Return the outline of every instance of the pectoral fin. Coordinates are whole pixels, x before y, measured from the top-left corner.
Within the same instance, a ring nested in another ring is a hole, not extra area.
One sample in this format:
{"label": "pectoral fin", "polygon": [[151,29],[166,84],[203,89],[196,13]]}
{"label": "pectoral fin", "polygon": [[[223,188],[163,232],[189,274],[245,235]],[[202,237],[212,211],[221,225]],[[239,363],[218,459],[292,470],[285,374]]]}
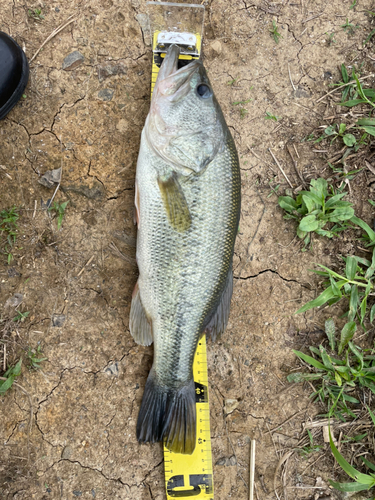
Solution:
{"label": "pectoral fin", "polygon": [[158,179],[158,183],[165,210],[169,221],[172,227],[179,232],[183,232],[189,229],[191,225],[191,217],[185,196],[178,181],[176,173],[166,178],[162,178]]}

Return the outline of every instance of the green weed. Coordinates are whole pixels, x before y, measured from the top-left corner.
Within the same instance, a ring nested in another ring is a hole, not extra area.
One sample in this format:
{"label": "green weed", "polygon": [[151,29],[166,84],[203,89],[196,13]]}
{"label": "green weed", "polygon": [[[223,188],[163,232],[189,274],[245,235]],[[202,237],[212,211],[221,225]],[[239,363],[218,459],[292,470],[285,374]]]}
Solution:
{"label": "green weed", "polygon": [[40,345],[35,349],[33,349],[29,348],[27,354],[27,358],[30,364],[30,369],[32,369],[37,370],[41,368],[40,363],[47,360],[49,358],[43,357],[43,353]]}
{"label": "green weed", "polygon": [[304,141],[309,142],[315,140],[315,136],[314,132],[311,133],[301,139],[301,142],[306,142]]}
{"label": "green weed", "polygon": [[54,211],[57,215],[57,227],[58,231],[61,228],[62,222],[65,212],[66,207],[69,202],[69,200],[60,204],[58,202],[54,202],[53,206],[48,208],[49,211]]}
{"label": "green weed", "polygon": [[372,38],[375,34],[375,29],[373,29],[369,34],[365,41],[363,42],[363,46],[365,46]]}
{"label": "green weed", "polygon": [[14,322],[19,322],[17,321],[24,322],[27,317],[28,317],[30,313],[29,311],[25,312],[24,313],[20,311],[16,311],[17,313],[17,314],[13,319]]}
{"label": "green weed", "polygon": [[313,436],[310,430],[306,429],[309,437],[310,444],[301,448],[300,451],[301,455],[305,457],[306,458],[311,454],[322,450],[323,446],[318,445],[314,444]]}
{"label": "green weed", "polygon": [[334,37],[335,35],[335,33],[333,32],[329,34],[328,32],[324,33],[327,35],[327,44],[330,46],[335,43],[336,43],[336,41]]}
{"label": "green weed", "polygon": [[371,305],[373,295],[374,285],[373,281],[375,270],[375,248],[374,248],[371,262],[364,258],[356,256],[349,256],[343,259],[345,263],[345,270],[340,274],[320,264],[317,264],[321,270],[311,270],[315,273],[327,279],[323,284],[324,290],[318,297],[310,301],[300,308],[296,313],[302,313],[316,307],[320,307],[325,304],[332,305],[342,300],[348,300],[348,310],[346,314],[348,322],[345,326],[350,334],[354,335],[356,327],[355,321],[358,320],[361,326],[365,329],[364,322],[367,318],[372,325],[375,315],[375,304]]}
{"label": "green weed", "polygon": [[[336,174],[337,181],[341,181],[347,179],[347,180],[351,180],[355,178],[363,169],[357,169],[349,171],[344,171],[346,170],[342,167],[333,165],[329,161],[328,164],[330,168],[331,168],[333,173]],[[345,152],[342,159],[344,160],[346,156],[349,156]],[[352,150],[346,150],[350,152]]]}
{"label": "green weed", "polygon": [[[249,112],[244,108],[242,107],[252,101],[252,100],[250,97],[249,99],[237,101],[232,102],[233,107],[234,106],[238,106],[239,105],[241,106],[240,110],[240,119],[243,119],[246,115]],[[250,89],[251,90],[253,87],[250,88]]]}
{"label": "green weed", "polygon": [[273,194],[277,195],[278,193],[278,191],[281,185],[279,184],[278,183],[274,189],[271,185],[271,183],[274,181],[270,181],[269,183],[271,191],[267,196],[267,198],[270,198]]}
{"label": "green weed", "polygon": [[267,111],[265,115],[265,119],[267,120],[271,120],[277,122],[280,117],[277,116]]}
{"label": "green weed", "polygon": [[341,137],[345,145],[352,147],[356,145],[357,141],[356,137],[350,133],[345,133],[346,129],[346,124],[340,123],[342,124],[334,124],[329,126],[325,128],[323,135],[316,140],[315,139],[315,143],[318,143],[325,139],[329,137],[331,138],[331,145],[337,138]]}
{"label": "green weed", "polygon": [[347,86],[343,87],[342,92],[341,102],[344,102],[348,97],[348,96],[353,99],[358,95],[356,90],[356,86],[355,81],[352,77],[353,76],[349,76],[348,71],[344,63],[343,65],[342,63],[341,68],[342,81],[339,82],[335,84],[331,84],[332,87],[345,85]]}
{"label": "green weed", "polygon": [[[353,83],[356,87],[356,94],[351,100],[345,101],[347,95],[343,95],[342,100],[339,104],[343,106],[350,107],[356,106],[362,104],[368,104],[375,109],[375,89],[363,89],[363,88],[354,69],[353,68],[352,75]],[[375,135],[375,126],[373,130],[369,131],[370,135]],[[372,121],[372,125],[375,125],[375,121],[373,121]],[[369,118],[370,120],[375,120],[373,119]]]}
{"label": "green weed", "polygon": [[352,341],[356,326],[354,322],[345,325],[341,331],[340,339],[337,343],[334,320],[330,318],[325,323],[325,332],[328,339],[329,351],[322,344],[317,348],[310,345],[310,351],[315,357],[293,350],[296,356],[309,366],[311,372],[298,372],[292,373],[286,378],[290,382],[299,382],[308,381],[314,383],[314,391],[310,397],[319,400],[323,403],[327,403],[328,409],[328,417],[334,416],[346,422],[345,416],[357,418],[347,404],[357,404],[361,402],[350,394],[358,387],[369,388],[375,395],[375,357],[372,350],[368,355],[359,347],[355,345]]}
{"label": "green weed", "polygon": [[22,360],[20,359],[16,365],[12,367],[9,368],[5,373],[3,377],[0,377],[0,394],[4,394],[7,390],[11,388],[15,379],[15,377],[20,375],[21,371]]}
{"label": "green weed", "polygon": [[246,115],[249,112],[244,108],[240,108],[240,119],[243,119]]}
{"label": "green weed", "polygon": [[45,17],[42,13],[42,9],[34,8],[36,9],[28,9],[28,16],[33,19],[39,21],[43,20]]}
{"label": "green weed", "polygon": [[235,106],[240,105],[244,105],[252,101],[252,100],[250,97],[249,99],[240,101],[235,101],[231,104]]}
{"label": "green weed", "polygon": [[227,85],[232,86],[234,85],[239,78],[238,76],[237,78],[235,78],[227,82]]}
{"label": "green weed", "polygon": [[346,33],[350,35],[353,35],[356,29],[360,27],[358,26],[357,26],[348,21],[348,18],[346,18],[346,20],[345,24],[341,25],[341,29],[342,27]]}
{"label": "green weed", "polygon": [[[336,489],[343,492],[356,492],[369,490],[375,486],[375,474],[370,472],[367,474],[362,473],[348,463],[338,450],[333,441],[330,429],[329,430],[329,437],[331,450],[336,460],[341,467],[350,478],[354,479],[354,482],[344,483],[336,482],[329,480],[330,484]],[[362,456],[359,456],[368,469],[374,472],[375,470],[375,465]],[[375,416],[367,405],[367,409],[375,427]]]}
{"label": "green weed", "polygon": [[16,206],[14,206],[8,210],[2,210],[0,213],[0,240],[2,243],[2,253],[7,254],[7,259],[8,265],[13,260],[13,256],[11,252],[11,249],[14,245],[16,241],[18,227],[17,222],[19,218],[19,214]]}
{"label": "green weed", "polygon": [[272,24],[272,28],[269,29],[270,33],[274,40],[277,44],[279,43],[279,39],[283,36],[278,32],[278,28],[276,23],[273,19]]}
{"label": "green weed", "polygon": [[[311,238],[311,232],[331,238],[348,227],[348,221],[354,217],[354,210],[351,203],[341,200],[347,193],[338,192],[331,186],[331,192],[329,193],[327,180],[320,178],[316,180],[311,180],[309,191],[301,191],[295,199],[289,196],[281,196],[277,199],[280,206],[288,213],[283,217],[286,219],[296,219],[299,223],[297,230],[297,234],[299,238],[304,240],[305,246],[309,245]],[[328,230],[323,228],[329,223],[334,225]]]}

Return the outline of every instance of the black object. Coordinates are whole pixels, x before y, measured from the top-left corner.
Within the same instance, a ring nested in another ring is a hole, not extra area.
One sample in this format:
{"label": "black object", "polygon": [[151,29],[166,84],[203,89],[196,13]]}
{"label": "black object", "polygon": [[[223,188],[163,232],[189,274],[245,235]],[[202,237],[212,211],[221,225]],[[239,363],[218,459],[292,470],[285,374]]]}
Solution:
{"label": "black object", "polygon": [[19,100],[23,93],[28,81],[29,75],[29,66],[25,54],[21,48],[10,36],[5,33],[0,31],[0,120],[4,118]]}

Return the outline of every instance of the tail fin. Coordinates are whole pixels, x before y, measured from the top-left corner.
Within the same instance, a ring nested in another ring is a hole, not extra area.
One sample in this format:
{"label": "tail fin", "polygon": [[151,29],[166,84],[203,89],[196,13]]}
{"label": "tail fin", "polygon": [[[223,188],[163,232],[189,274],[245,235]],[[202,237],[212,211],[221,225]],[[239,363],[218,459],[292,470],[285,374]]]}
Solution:
{"label": "tail fin", "polygon": [[153,372],[151,371],[147,380],[139,414],[137,424],[137,439],[141,442],[157,442],[161,441],[165,438],[167,448],[174,453],[191,454],[195,450],[196,436],[196,416],[195,393],[195,385],[193,379],[183,386],[178,389],[173,389],[159,386],[156,381]]}

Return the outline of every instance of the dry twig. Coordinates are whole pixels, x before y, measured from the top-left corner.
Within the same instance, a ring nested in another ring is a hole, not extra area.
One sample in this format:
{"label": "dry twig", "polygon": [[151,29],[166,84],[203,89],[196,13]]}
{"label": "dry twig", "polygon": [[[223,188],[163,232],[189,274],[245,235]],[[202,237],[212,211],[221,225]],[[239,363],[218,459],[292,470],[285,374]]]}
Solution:
{"label": "dry twig", "polygon": [[70,16],[69,16],[66,22],[55,29],[46,39],[38,49],[33,56],[29,61],[29,65],[36,58],[42,48],[53,38],[59,33],[67,26],[72,23],[77,19],[72,17],[74,16],[72,15]]}
{"label": "dry twig", "polygon": [[268,148],[269,151],[275,162],[279,168],[281,172],[285,178],[292,189],[293,189],[293,186],[282,168],[280,164],[274,155],[271,149],[272,148]]}
{"label": "dry twig", "polygon": [[250,464],[249,485],[249,500],[254,500],[254,484],[255,464],[255,459],[256,441],[252,438],[250,445]]}
{"label": "dry twig", "polygon": [[289,145],[287,143],[287,149],[289,153],[293,163],[293,165],[295,169],[296,173],[303,185],[306,185],[306,183],[299,171],[297,166],[297,162],[294,158],[290,149]]}
{"label": "dry twig", "polygon": [[77,277],[79,277],[84,271],[86,266],[87,266],[91,263],[94,258],[94,254],[87,262],[83,267],[79,273],[78,273]]}
{"label": "dry twig", "polygon": [[[320,98],[316,101],[317,103],[324,99],[326,97],[330,95],[336,91],[342,88],[355,83],[356,82],[351,81],[351,82],[346,83],[337,87]],[[375,74],[371,74],[364,77],[357,79],[360,81],[362,81],[371,77],[375,76]]]}
{"label": "dry twig", "polygon": [[296,90],[296,88],[292,80],[290,69],[289,64],[288,62],[288,71],[291,84],[294,91]]}

